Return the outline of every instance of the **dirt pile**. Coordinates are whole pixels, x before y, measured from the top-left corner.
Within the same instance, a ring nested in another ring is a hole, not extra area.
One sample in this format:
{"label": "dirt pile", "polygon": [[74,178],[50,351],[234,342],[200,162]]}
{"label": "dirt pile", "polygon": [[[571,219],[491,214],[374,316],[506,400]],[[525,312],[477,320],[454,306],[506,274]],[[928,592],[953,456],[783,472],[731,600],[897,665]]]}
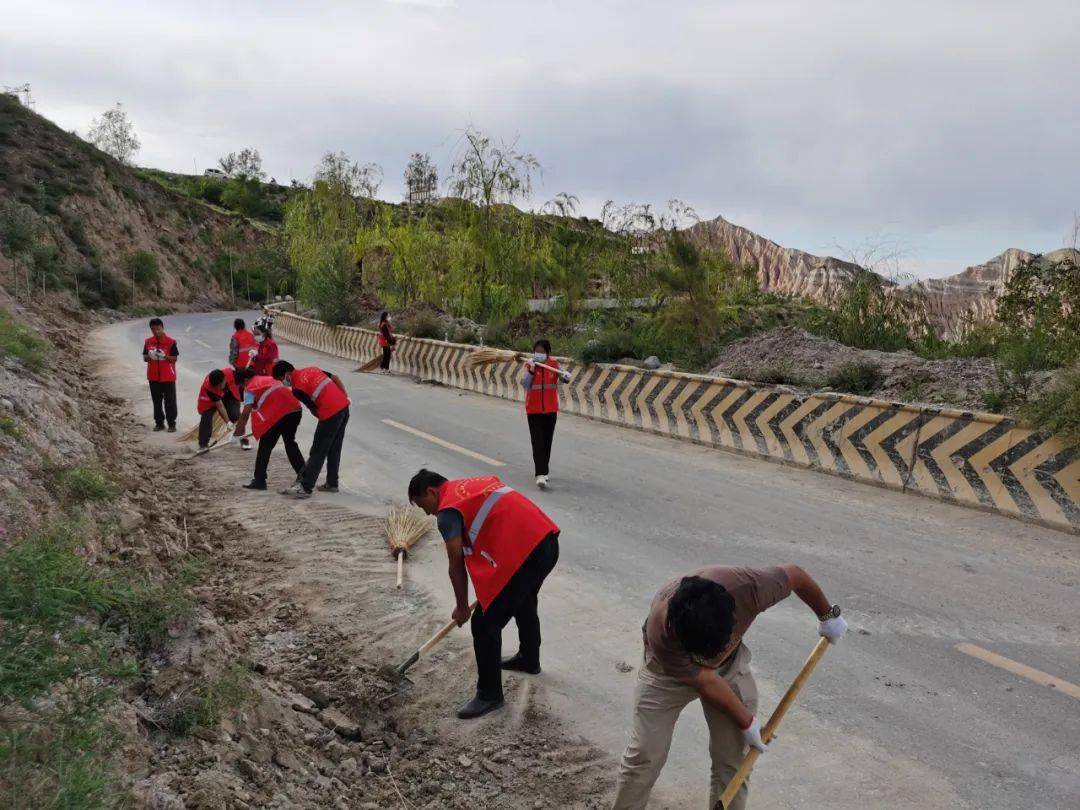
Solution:
{"label": "dirt pile", "polygon": [[854,349],[832,340],[816,336],[796,327],[782,327],[762,334],[736,341],[726,346],[715,360],[710,374],[767,383],[788,385],[806,391],[832,389],[842,391],[843,371],[857,364],[867,364],[878,369],[877,379],[871,390],[853,392],[882,399],[974,410],[984,409],[984,394],[997,384],[997,375],[992,360],[986,358],[927,360],[907,351],[893,352]]}

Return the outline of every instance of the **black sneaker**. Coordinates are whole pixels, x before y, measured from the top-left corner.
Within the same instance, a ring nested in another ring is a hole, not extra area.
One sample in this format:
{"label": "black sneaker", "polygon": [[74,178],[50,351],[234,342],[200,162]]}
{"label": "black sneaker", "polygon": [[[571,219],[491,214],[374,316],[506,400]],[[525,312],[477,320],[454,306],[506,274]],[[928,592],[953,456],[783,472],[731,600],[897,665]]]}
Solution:
{"label": "black sneaker", "polygon": [[158,432],[166,430],[164,425],[155,425],[153,429],[154,432]]}
{"label": "black sneaker", "polygon": [[175,433],[177,429],[175,425],[176,424],[172,424],[167,427],[167,432],[171,433]]}
{"label": "black sneaker", "polygon": [[252,490],[258,490],[263,491],[267,489],[267,486],[265,482],[260,482],[253,480],[243,485],[244,488]]}
{"label": "black sneaker", "polygon": [[542,672],[539,663],[532,663],[527,661],[518,653],[513,656],[502,660],[501,666],[502,670],[515,671],[534,675]]}
{"label": "black sneaker", "polygon": [[481,716],[499,708],[504,705],[504,698],[500,695],[497,699],[489,700],[478,695],[460,708],[457,713],[458,719],[473,719]]}
{"label": "black sneaker", "polygon": [[317,486],[316,488],[318,491],[330,493],[338,493],[340,488],[336,485],[331,485],[324,483]]}

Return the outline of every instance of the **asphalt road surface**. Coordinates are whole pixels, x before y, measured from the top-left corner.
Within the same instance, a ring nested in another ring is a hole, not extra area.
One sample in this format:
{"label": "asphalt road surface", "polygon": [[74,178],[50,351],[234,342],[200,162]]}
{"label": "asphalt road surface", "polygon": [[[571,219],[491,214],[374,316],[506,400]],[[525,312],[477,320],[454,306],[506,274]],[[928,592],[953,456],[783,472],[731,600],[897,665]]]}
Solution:
{"label": "asphalt road surface", "polygon": [[[316,364],[342,375],[353,401],[342,462],[342,494],[334,497],[367,509],[405,498],[408,478],[423,465],[453,477],[495,474],[537,500],[562,528],[561,560],[542,592],[544,691],[551,705],[584,735],[617,757],[625,744],[641,650],[640,629],[653,593],[665,579],[706,564],[766,565],[795,562],[815,576],[852,624],[849,636],[827,654],[753,776],[752,806],[772,808],[1079,808],[1080,796],[1080,537],[998,516],[569,416],[560,418],[553,452],[551,489],[541,494],[534,489],[528,433],[522,405],[393,376],[353,374],[355,364],[279,341],[283,356],[298,366]],[[761,615],[748,635],[765,718],[815,643],[817,620],[795,596]],[[196,390],[206,372],[225,363],[232,313],[167,316],[168,331],[180,342],[180,429],[194,423]],[[705,806],[708,773],[707,736],[699,707],[690,705],[679,722],[671,754],[650,806]],[[425,541],[410,560],[409,577],[432,591],[448,617],[453,601],[438,540]],[[140,354],[147,326],[141,321],[109,326],[96,337],[136,380],[144,374]],[[292,477],[279,447],[271,464],[271,484],[285,485]],[[149,396],[134,405],[151,426]],[[305,414],[301,443],[305,450],[314,422]],[[510,627],[504,647],[512,652],[516,640]],[[462,682],[462,700],[468,698],[472,682]]]}

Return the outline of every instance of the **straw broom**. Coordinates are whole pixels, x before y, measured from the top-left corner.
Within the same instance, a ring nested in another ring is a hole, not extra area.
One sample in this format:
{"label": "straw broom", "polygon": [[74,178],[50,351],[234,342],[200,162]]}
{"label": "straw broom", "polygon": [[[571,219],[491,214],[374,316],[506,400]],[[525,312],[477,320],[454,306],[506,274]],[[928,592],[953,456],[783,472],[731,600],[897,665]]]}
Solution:
{"label": "straw broom", "polygon": [[[494,364],[513,362],[524,362],[530,358],[524,353],[487,347],[480,347],[470,354],[466,361],[471,367],[481,367]],[[561,376],[564,372],[551,366],[533,361],[534,367],[543,368]]]}
{"label": "straw broom", "polygon": [[379,366],[382,358],[381,354],[376,356],[357,367],[353,372],[365,373],[373,371]]}
{"label": "straw broom", "polygon": [[[231,424],[222,420],[220,414],[215,411],[211,437],[213,441],[221,440],[226,434],[227,430],[232,428]],[[177,440],[181,442],[191,441],[197,439],[199,430],[199,424],[197,424],[179,436]]]}
{"label": "straw broom", "polygon": [[403,563],[409,549],[433,528],[434,522],[432,518],[414,507],[396,505],[391,507],[385,520],[385,530],[391,552],[397,559],[397,588],[401,588],[403,579]]}

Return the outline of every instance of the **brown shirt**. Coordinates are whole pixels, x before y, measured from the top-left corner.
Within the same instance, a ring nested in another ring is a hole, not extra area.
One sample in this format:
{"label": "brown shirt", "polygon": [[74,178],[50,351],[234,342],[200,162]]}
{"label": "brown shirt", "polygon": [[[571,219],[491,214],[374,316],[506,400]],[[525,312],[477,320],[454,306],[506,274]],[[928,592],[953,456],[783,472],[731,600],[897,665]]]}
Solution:
{"label": "brown shirt", "polygon": [[[735,604],[734,620],[730,642],[721,654],[707,664],[718,667],[736,649],[757,615],[790,595],[791,587],[786,573],[782,567],[755,568],[722,566],[710,566],[690,573],[685,576],[699,576],[722,585],[731,595]],[[683,680],[693,678],[702,667],[692,661],[667,626],[668,604],[683,577],[679,576],[664,584],[653,599],[649,615],[643,628],[645,648],[648,654],[658,662],[665,673],[671,677]]]}

